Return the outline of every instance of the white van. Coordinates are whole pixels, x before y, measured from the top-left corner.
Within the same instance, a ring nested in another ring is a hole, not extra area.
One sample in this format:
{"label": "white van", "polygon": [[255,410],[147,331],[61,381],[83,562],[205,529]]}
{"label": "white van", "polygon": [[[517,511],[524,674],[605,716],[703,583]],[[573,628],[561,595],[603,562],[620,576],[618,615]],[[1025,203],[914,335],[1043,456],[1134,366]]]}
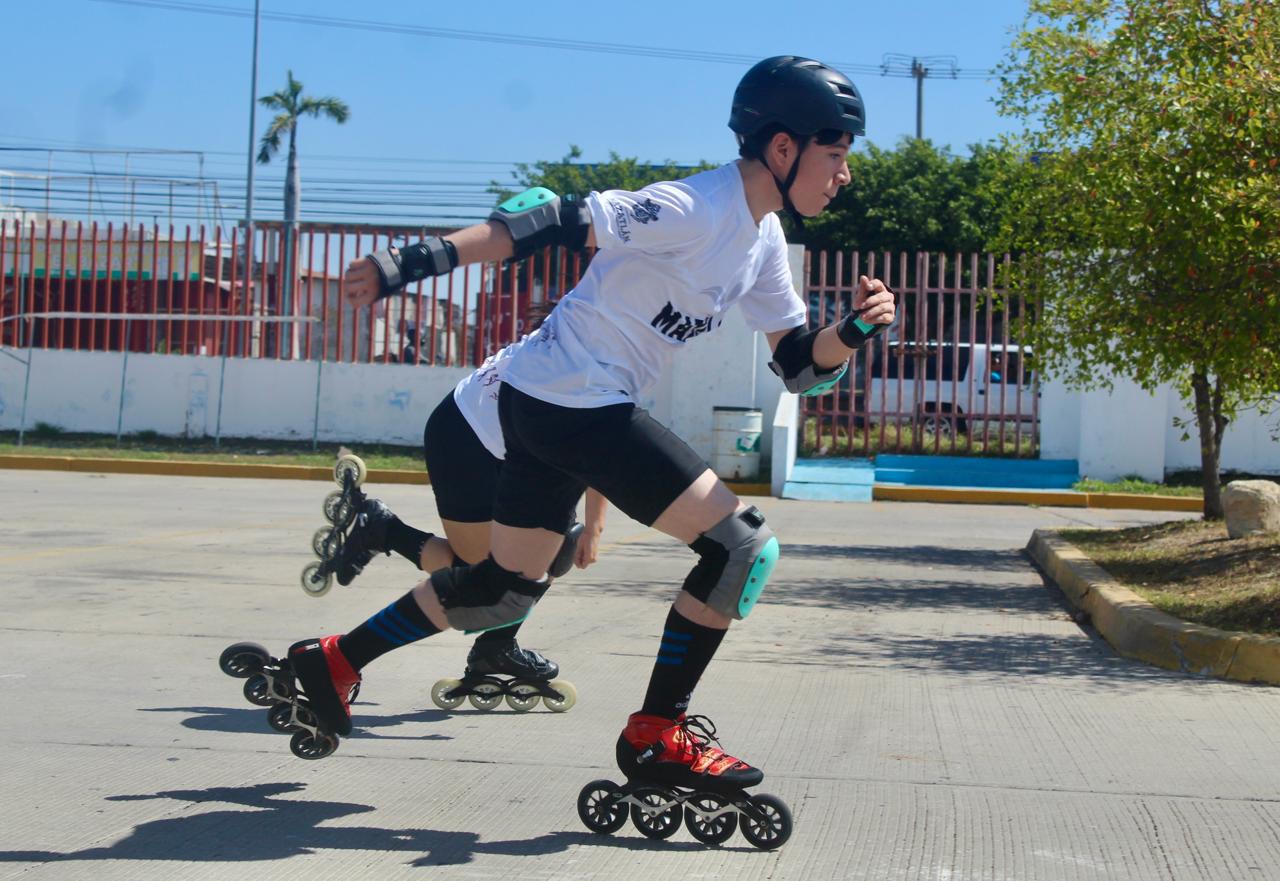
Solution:
{"label": "white van", "polygon": [[891,340],[886,343],[873,343],[869,369],[865,352],[856,357],[853,379],[858,411],[867,413],[870,422],[918,423],[924,430],[945,436],[975,432],[982,434],[999,431],[1002,423],[1010,431],[1019,423],[1031,423],[1038,418],[1038,390],[1027,359],[1031,352],[1023,346],[994,343],[950,343],[899,341]]}

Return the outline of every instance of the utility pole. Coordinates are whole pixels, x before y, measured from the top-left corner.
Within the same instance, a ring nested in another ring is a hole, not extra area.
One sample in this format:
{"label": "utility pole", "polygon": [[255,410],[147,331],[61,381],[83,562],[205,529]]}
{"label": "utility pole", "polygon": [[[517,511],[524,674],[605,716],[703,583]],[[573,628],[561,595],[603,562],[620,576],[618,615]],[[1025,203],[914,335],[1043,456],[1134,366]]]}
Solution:
{"label": "utility pole", "polygon": [[251,89],[248,144],[246,194],[245,205],[245,268],[243,276],[246,292],[252,292],[254,232],[253,211],[253,199],[255,168],[255,157],[254,152],[256,128],[257,78],[260,23],[260,0],[255,0],[252,56]]}
{"label": "utility pole", "polygon": [[883,76],[910,76],[916,80],[916,127],[915,136],[917,140],[923,139],[923,85],[926,77],[938,75],[947,75],[954,79],[958,76],[957,59],[953,56],[910,56],[894,53],[887,53],[883,56],[881,67]]}

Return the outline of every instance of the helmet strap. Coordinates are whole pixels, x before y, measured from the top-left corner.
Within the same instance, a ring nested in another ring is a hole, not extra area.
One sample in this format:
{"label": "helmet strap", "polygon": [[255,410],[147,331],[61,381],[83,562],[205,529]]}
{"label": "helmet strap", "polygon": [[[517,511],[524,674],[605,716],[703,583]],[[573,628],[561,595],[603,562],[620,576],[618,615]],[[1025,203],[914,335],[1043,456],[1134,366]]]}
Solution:
{"label": "helmet strap", "polygon": [[798,146],[794,162],[784,180],[779,177],[766,162],[765,164],[774,180],[783,201],[783,206],[792,219],[797,229],[804,229],[804,218],[795,207],[790,197],[790,191],[798,172],[802,155],[810,140],[809,136],[795,137]]}

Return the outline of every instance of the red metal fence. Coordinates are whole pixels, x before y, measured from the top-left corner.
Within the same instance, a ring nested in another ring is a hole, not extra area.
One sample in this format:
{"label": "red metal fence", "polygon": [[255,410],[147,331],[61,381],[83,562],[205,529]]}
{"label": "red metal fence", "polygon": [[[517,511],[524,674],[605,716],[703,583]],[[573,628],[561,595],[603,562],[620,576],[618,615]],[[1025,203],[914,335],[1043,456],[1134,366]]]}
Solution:
{"label": "red metal fence", "polygon": [[1028,350],[1011,340],[1010,332],[1027,308],[1021,295],[997,305],[992,296],[1005,294],[997,283],[997,258],[992,255],[897,254],[855,253],[806,253],[805,280],[810,326],[829,323],[847,313],[860,275],[881,278],[897,296],[898,320],[851,359],[851,367],[833,394],[802,399],[800,450],[868,456],[877,452],[903,452],[1038,456],[1039,392]]}
{"label": "red metal fence", "polygon": [[[304,226],[293,242],[294,285],[282,285],[283,228],[278,223],[258,227],[247,272],[240,231],[147,226],[69,222],[18,223],[0,220],[0,344],[98,351],[158,352],[357,363],[402,363],[472,366],[529,330],[530,307],[570,290],[585,269],[586,257],[551,248],[513,265],[482,264],[410,285],[405,295],[387,298],[374,310],[354,310],[345,302],[344,265],[375,249],[416,240],[433,231],[419,227],[376,228],[315,224]],[[819,253],[805,255],[805,287],[812,324],[833,322],[848,311],[859,274],[882,278],[899,295],[897,323],[859,353],[833,395],[803,399],[801,449],[862,456],[881,451],[952,452],[1035,457],[1038,447],[1039,395],[1026,350],[1010,340],[1010,328],[1026,308],[1020,297],[997,308],[987,295],[996,288],[996,258],[990,255]],[[207,321],[208,316],[264,317],[305,315],[319,320],[303,324]],[[94,313],[91,318],[38,318],[4,321],[12,316],[54,311]],[[166,316],[129,320],[130,313]]]}
{"label": "red metal fence", "polygon": [[[376,249],[417,240],[429,231],[422,228],[360,229],[329,226],[304,227],[292,244],[295,284],[283,285],[283,231],[278,224],[260,226],[254,234],[253,262],[247,269],[241,232],[170,227],[67,222],[19,223],[0,221],[0,318],[54,311],[96,313],[92,318],[38,318],[0,323],[0,344],[96,351],[132,351],[331,361],[352,363],[393,362],[455,366],[474,365],[527,331],[531,306],[569,290],[585,269],[585,259],[562,249],[548,249],[514,265],[481,264],[410,285],[404,295],[383,300],[375,310],[354,310],[344,299],[343,269],[348,262]],[[215,315],[246,317],[311,315],[321,321],[292,330],[285,325],[249,322],[226,324],[200,320]],[[130,313],[165,313],[168,318],[127,321]]]}

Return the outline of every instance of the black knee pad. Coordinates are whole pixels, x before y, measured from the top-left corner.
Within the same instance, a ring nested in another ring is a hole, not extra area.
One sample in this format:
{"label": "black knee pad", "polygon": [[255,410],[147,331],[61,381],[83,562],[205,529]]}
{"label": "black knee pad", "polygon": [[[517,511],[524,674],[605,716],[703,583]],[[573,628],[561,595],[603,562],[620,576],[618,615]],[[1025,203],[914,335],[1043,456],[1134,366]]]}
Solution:
{"label": "black knee pad", "polygon": [[479,632],[507,626],[524,620],[550,585],[547,581],[534,581],[500,567],[491,556],[473,566],[460,566],[435,572],[429,579],[452,627],[470,632]]}

